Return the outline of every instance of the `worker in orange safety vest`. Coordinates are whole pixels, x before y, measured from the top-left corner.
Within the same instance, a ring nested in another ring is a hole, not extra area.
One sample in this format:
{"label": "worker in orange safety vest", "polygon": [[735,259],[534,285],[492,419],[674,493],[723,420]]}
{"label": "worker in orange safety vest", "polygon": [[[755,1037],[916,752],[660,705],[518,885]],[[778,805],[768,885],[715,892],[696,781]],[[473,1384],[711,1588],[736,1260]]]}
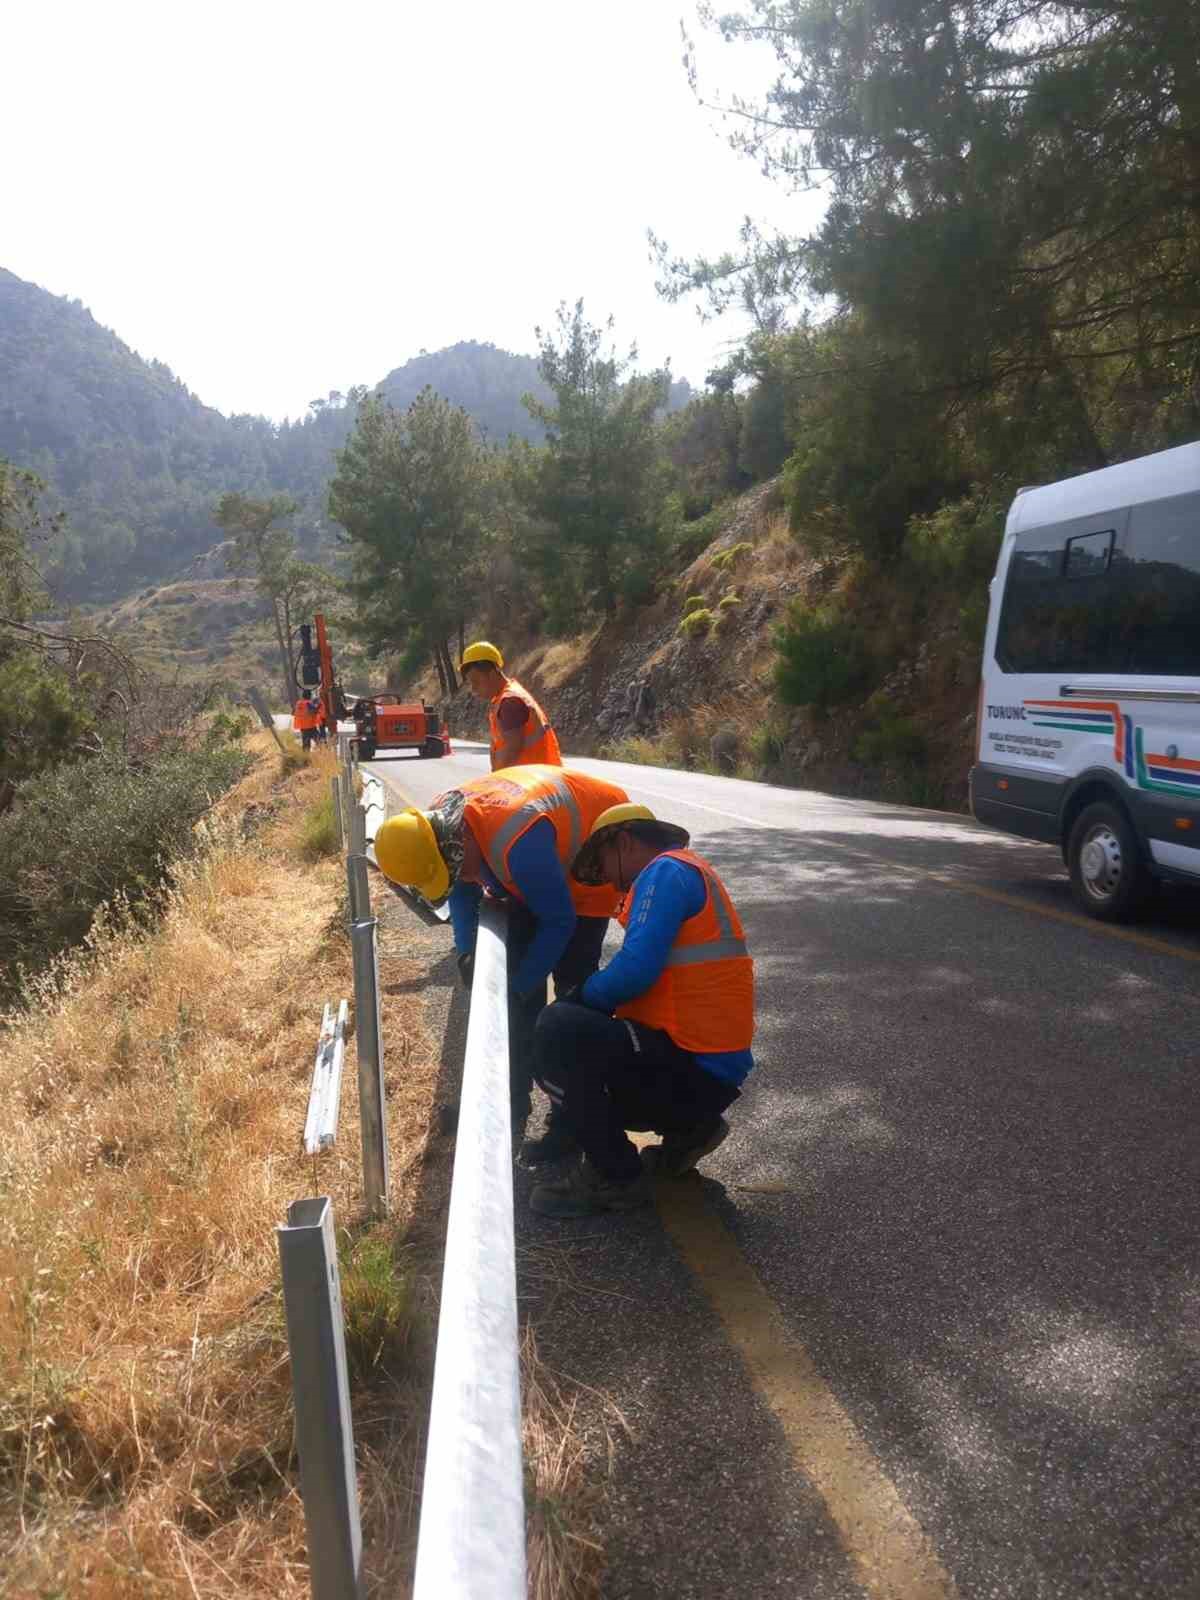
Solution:
{"label": "worker in orange safety vest", "polygon": [[[553,975],[557,995],[575,989],[597,969],[609,917],[617,912],[620,896],[610,884],[585,885],[570,878],[571,864],[598,815],[628,798],[623,788],[602,779],[551,765],[527,765],[471,779],[436,799],[427,812],[410,807],[386,820],[373,840],[378,867],[390,880],[414,888],[431,903],[448,902],[462,981],[471,984],[481,893],[508,901],[507,948],[510,1080],[514,1136],[520,1136],[531,1108],[534,1026],[545,1005],[547,976]],[[521,1151],[527,1165],[557,1158],[560,1135],[552,1119],[544,1135]]]}
{"label": "worker in orange safety vest", "polygon": [[[560,1180],[535,1187],[531,1207],[546,1216],[574,1217],[632,1209],[651,1200],[649,1176],[680,1177],[723,1142],[730,1130],[724,1114],[753,1066],[754,978],[743,926],[727,890],[711,863],[688,849],[689,836],[683,828],[657,819],[645,806],[624,803],[599,815],[573,867],[573,877],[583,885],[607,884],[626,897],[620,917],[626,928],[625,943],[610,962],[541,1013],[535,1031],[535,1076],[552,1101],[554,1120],[574,1137],[583,1159]],[[662,1142],[639,1155],[625,1129],[656,1131]]]}
{"label": "worker in orange safety vest", "polygon": [[303,750],[307,751],[319,734],[321,708],[319,700],[312,694],[306,692],[296,701],[293,713],[293,730],[301,734]]}
{"label": "worker in orange safety vest", "polygon": [[473,696],[488,705],[492,771],[527,764],[562,765],[559,743],[547,716],[535,698],[518,681],[504,674],[502,653],[488,641],[475,641],[464,650],[459,667]]}

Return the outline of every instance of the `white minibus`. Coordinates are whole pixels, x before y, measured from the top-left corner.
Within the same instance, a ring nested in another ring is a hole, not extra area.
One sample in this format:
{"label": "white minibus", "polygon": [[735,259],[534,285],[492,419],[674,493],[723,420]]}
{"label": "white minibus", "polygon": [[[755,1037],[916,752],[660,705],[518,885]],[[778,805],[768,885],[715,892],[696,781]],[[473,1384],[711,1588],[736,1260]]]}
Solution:
{"label": "white minibus", "polygon": [[1200,443],[1193,443],[1042,487],[1019,490],[1011,508],[990,594],[977,731],[977,756],[970,780],[972,811],[980,821],[1007,832],[1060,845],[1078,904],[1093,917],[1121,921],[1133,915],[1156,878],[1200,885]]}

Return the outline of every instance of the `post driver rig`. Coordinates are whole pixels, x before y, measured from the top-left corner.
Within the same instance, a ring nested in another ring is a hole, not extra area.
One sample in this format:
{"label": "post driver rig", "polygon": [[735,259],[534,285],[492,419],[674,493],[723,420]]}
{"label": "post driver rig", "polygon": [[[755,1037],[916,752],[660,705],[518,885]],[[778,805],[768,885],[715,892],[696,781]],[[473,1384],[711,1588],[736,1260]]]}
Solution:
{"label": "post driver rig", "polygon": [[334,676],[333,660],[323,614],[315,614],[313,624],[299,625],[300,645],[293,672],[300,693],[318,693],[330,730],[336,730],[339,721],[352,717],[356,727],[357,758],[368,762],[385,754],[413,753],[419,758],[438,758],[451,754],[450,736],[446,722],[436,707],[420,701],[403,703],[395,693],[361,696],[349,701]]}

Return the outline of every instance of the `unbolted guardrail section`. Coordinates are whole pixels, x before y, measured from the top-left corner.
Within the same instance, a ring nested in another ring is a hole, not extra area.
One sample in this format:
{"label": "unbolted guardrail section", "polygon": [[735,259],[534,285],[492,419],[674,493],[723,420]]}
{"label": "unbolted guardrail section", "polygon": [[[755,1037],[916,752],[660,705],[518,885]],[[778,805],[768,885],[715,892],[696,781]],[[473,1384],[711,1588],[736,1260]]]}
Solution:
{"label": "unbolted guardrail section", "polygon": [[348,1014],[348,1003],[342,999],[336,1013],[330,1003],[325,1004],[315,1061],[304,1134],[304,1146],[307,1154],[316,1155],[331,1147],[335,1141],[340,1102],[340,1089],[345,1047],[345,1032]]}
{"label": "unbolted guardrail section", "polygon": [[438,1336],[413,1600],[522,1600],[526,1592],[524,1507],[512,1186],[512,1138],[509,1088],[505,911],[485,904],[480,915],[447,1232]]}

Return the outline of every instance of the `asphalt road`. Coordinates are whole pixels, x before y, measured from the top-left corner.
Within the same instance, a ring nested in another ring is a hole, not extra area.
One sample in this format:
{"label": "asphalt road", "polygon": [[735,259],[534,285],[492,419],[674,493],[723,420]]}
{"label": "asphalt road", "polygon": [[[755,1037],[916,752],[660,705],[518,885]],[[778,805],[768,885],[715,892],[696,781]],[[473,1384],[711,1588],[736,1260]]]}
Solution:
{"label": "asphalt road", "polygon": [[[759,1005],[755,1072],[733,1113],[734,1135],[658,1213],[570,1226],[525,1217],[526,1295],[553,1363],[614,1396],[632,1423],[608,1496],[609,1596],[765,1596],[1178,1597],[1200,1595],[1200,1082],[1200,901],[1176,892],[1133,930],[1108,930],[1076,914],[1056,852],[991,834],[963,818],[701,775],[582,760],[693,833],[693,846],[716,864],[741,910],[756,963]],[[371,769],[418,804],[488,766],[482,749],[460,747],[446,761],[384,760]]]}

